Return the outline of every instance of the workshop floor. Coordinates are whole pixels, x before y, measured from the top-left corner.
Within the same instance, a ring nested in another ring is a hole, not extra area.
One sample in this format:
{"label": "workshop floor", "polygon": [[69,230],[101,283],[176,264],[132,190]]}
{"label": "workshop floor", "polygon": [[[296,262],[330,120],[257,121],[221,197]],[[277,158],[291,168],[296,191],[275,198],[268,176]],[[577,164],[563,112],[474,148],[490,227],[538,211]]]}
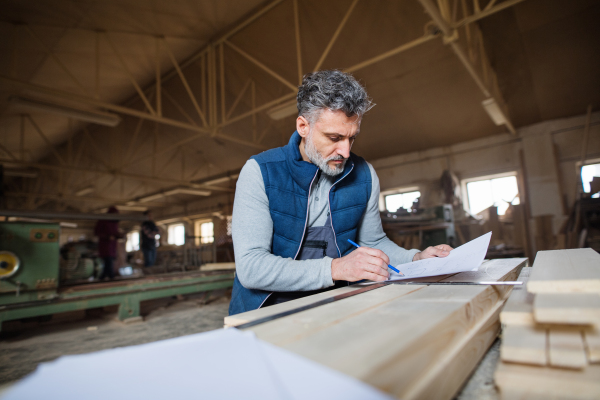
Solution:
{"label": "workshop floor", "polygon": [[[53,360],[62,355],[87,353],[107,349],[146,343],[196,333],[223,328],[223,318],[227,315],[229,302],[228,291],[215,291],[208,300],[203,294],[179,298],[160,299],[142,303],[143,321],[127,324],[116,320],[116,307],[81,314],[62,321],[33,322],[8,326],[9,331],[0,333],[0,394],[14,382],[35,370],[39,363]],[[497,340],[480,363],[475,371],[455,400],[497,400],[499,397],[493,383],[493,374],[499,355],[499,340]]]}

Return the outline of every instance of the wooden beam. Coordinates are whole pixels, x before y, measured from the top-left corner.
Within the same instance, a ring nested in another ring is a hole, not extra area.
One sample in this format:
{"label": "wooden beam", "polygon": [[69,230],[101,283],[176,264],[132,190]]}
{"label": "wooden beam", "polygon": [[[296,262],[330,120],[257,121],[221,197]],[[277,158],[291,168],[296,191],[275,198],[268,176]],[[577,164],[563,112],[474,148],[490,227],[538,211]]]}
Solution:
{"label": "wooden beam", "polygon": [[47,47],[41,39],[28,25],[24,25],[25,29],[30,35],[39,45],[57,64],[69,77],[79,88],[84,94],[87,94],[87,90],[85,88],[73,74],[56,55],[52,50]]}
{"label": "wooden beam", "polygon": [[[146,113],[136,110],[100,101],[92,98],[76,95],[75,94],[47,87],[13,79],[0,74],[0,81],[9,84],[52,95],[60,98],[100,107],[123,114],[145,119],[180,128],[196,132],[196,134],[185,140],[184,144],[197,139],[211,132],[207,129],[179,121]],[[218,132],[215,136],[224,140],[246,145],[256,148],[264,150],[264,147],[251,142],[235,138]],[[249,115],[253,112],[259,112],[288,98],[289,95],[268,103],[256,110],[253,110]],[[228,120],[227,124],[221,126],[227,125],[232,122]],[[238,117],[233,122],[238,121]]]}
{"label": "wooden beam", "polygon": [[202,121],[205,127],[207,123],[204,113],[200,108],[197,101],[195,96],[184,75],[177,61],[171,51],[166,41],[167,40],[163,40],[164,47],[182,83],[195,109]]}
{"label": "wooden beam", "polygon": [[163,94],[169,101],[181,114],[184,118],[188,120],[189,123],[195,126],[198,126],[196,122],[191,117],[183,108],[166,90],[167,89],[163,89]]}
{"label": "wooden beam", "polygon": [[226,44],[238,53],[266,72],[277,80],[282,83],[286,86],[295,91],[297,90],[297,86],[291,83],[269,68],[264,64],[237,46],[230,42],[227,39],[224,43]]}
{"label": "wooden beam", "polygon": [[313,69],[313,71],[318,71],[321,67],[323,63],[330,51],[348,20],[353,10],[358,2],[358,0],[353,0],[353,1],[347,10],[343,18],[326,47],[317,63]]}
{"label": "wooden beam", "polygon": [[303,75],[301,44],[300,32],[299,19],[298,0],[293,0],[294,22],[295,33],[296,47],[296,53],[298,73],[298,79],[299,85],[302,85]]}
{"label": "wooden beam", "polygon": [[155,66],[156,84],[155,82],[156,88],[155,92],[156,94],[156,111],[158,116],[162,116],[162,98],[161,94],[162,86],[161,82],[160,49],[160,39],[156,37],[155,42]]}
{"label": "wooden beam", "polygon": [[65,161],[62,157],[58,152],[55,147],[50,141],[30,115],[27,115],[27,118],[39,135],[40,135],[51,151],[60,163],[62,165],[66,165]]}
{"label": "wooden beam", "polygon": [[235,109],[253,80],[249,79],[248,79],[246,83],[236,98],[230,109],[227,114],[225,119],[228,120],[231,115]]}
{"label": "wooden beam", "polygon": [[372,58],[364,61],[355,65],[344,69],[345,72],[354,72],[361,69],[388,58],[405,51],[434,39],[440,35],[438,34],[428,34],[409,42],[395,48]]}
{"label": "wooden beam", "polygon": [[488,9],[484,9],[483,11],[477,13],[477,12],[470,16],[464,18],[453,25],[453,29],[467,25],[496,13],[505,9],[513,6],[526,0],[507,0],[498,5]]}
{"label": "wooden beam", "polygon": [[123,69],[131,83],[134,87],[143,102],[148,110],[152,115],[156,115],[155,111],[148,100],[146,96],[138,84],[130,71],[121,55],[116,48],[116,47],[110,38],[109,34],[104,34],[105,39],[109,44],[120,63]]}

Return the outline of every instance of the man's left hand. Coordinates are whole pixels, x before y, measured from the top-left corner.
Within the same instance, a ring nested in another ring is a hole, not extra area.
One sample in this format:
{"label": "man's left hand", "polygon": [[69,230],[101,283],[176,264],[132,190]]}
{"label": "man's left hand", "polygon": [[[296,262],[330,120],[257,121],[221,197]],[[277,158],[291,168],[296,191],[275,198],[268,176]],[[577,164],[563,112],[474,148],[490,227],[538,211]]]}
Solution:
{"label": "man's left hand", "polygon": [[415,254],[412,261],[416,261],[429,258],[438,257],[445,257],[449,255],[451,250],[454,250],[451,246],[444,244],[435,246],[431,246],[420,252]]}

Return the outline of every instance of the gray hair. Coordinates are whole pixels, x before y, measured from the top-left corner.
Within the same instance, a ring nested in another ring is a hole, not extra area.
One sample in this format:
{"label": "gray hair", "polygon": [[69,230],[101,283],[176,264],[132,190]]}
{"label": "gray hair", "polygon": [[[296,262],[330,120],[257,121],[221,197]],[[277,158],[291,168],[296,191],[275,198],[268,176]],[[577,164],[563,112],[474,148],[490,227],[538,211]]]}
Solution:
{"label": "gray hair", "polygon": [[325,70],[307,74],[303,78],[302,84],[299,88],[297,96],[297,105],[299,116],[303,116],[312,124],[316,121],[324,109],[328,109],[332,111],[342,110],[347,117],[357,116],[360,118],[369,110],[374,106],[365,89],[352,75],[338,70]]}

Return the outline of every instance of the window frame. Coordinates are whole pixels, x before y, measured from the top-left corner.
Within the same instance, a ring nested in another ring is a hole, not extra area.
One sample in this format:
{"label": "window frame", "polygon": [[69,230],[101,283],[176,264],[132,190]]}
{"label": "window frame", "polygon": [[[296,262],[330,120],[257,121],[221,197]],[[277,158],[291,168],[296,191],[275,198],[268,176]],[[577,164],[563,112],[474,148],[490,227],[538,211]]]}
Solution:
{"label": "window frame", "polygon": [[460,183],[463,200],[463,206],[464,210],[471,214],[476,214],[471,211],[469,195],[467,189],[467,183],[496,179],[514,176],[516,180],[520,204],[524,204],[524,196],[521,183],[520,174],[518,170],[511,169],[507,171],[491,174],[475,176],[470,177],[461,179]]}
{"label": "window frame", "polygon": [[[177,223],[172,223],[167,225],[167,243],[168,245],[181,246],[185,245],[186,239],[186,228],[184,223],[182,222],[175,222]],[[173,236],[171,233],[173,229],[174,232],[175,227],[179,227],[177,226],[182,226],[184,231],[184,240],[182,244],[178,244],[173,241],[174,242],[171,241]]]}
{"label": "window frame", "polygon": [[385,201],[385,197],[390,195],[403,194],[418,191],[422,194],[419,186],[405,186],[383,191],[380,191],[379,200],[379,212],[389,212],[386,207]]}
{"label": "window frame", "polygon": [[[212,245],[215,241],[215,224],[212,218],[205,219],[207,218],[204,219],[199,219],[194,221],[194,242],[196,246],[208,245]],[[213,234],[212,238],[213,238],[212,242],[206,243],[202,243],[202,237],[201,226],[206,223],[212,223],[213,225]]]}

